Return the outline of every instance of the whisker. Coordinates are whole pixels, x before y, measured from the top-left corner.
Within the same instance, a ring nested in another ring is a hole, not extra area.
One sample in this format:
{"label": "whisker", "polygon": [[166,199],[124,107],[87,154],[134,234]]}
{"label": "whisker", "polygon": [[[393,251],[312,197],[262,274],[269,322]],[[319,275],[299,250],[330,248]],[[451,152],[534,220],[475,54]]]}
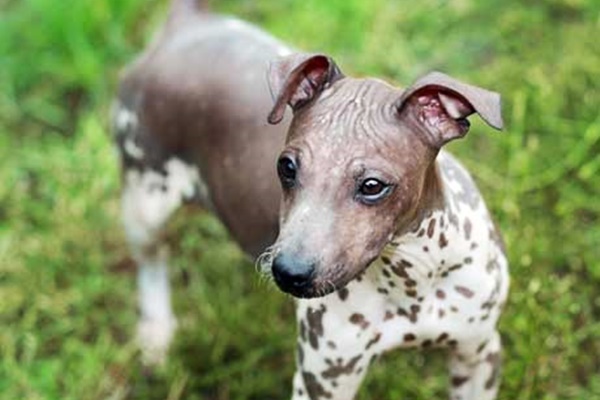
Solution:
{"label": "whisker", "polygon": [[265,251],[258,256],[255,262],[255,269],[263,276],[270,280],[271,270],[273,259],[278,250],[278,248],[274,245],[268,247]]}

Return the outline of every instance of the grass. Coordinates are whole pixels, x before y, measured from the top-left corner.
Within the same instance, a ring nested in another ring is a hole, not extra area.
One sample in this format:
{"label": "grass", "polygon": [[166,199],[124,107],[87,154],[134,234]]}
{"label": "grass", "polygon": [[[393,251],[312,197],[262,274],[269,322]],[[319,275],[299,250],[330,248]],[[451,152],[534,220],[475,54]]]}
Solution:
{"label": "grass", "polygon": [[[293,367],[293,303],[257,277],[253,266],[228,239],[221,225],[207,214],[181,215],[172,225],[174,303],[181,325],[168,367],[152,372],[142,369],[132,339],[136,320],[134,268],[125,248],[118,217],[119,173],[107,129],[108,109],[119,69],[141,49],[164,16],[164,1],[123,0],[58,2],[49,0],[0,0],[0,253],[0,399],[287,399]],[[600,103],[600,4],[593,0],[504,1],[472,0],[406,2],[381,0],[281,1],[222,0],[213,2],[215,9],[251,20],[300,49],[325,51],[333,55],[344,70],[355,75],[375,75],[406,84],[425,71],[437,69],[503,93],[507,130],[499,135],[477,123],[467,138],[449,146],[473,171],[503,231],[510,253],[513,288],[501,327],[505,348],[504,378],[499,399],[600,399],[600,117],[597,110]],[[397,352],[385,357],[372,368],[358,399],[425,399],[445,397],[444,363],[439,353]]]}

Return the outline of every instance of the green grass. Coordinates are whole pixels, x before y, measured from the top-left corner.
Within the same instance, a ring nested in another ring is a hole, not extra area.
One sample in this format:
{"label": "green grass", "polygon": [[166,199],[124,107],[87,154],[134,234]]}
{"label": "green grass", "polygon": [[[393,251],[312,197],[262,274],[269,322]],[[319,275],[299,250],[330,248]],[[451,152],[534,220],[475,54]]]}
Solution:
{"label": "green grass", "polygon": [[[252,263],[243,256],[217,221],[205,214],[185,215],[172,223],[174,303],[181,326],[168,366],[153,373],[142,368],[132,339],[136,318],[134,266],[127,255],[119,221],[119,182],[117,165],[107,128],[108,109],[119,69],[144,45],[164,16],[165,4],[161,1],[123,0],[58,2],[49,0],[0,0],[0,391],[0,399],[287,399],[293,367],[294,330],[292,301],[258,278]],[[330,52],[346,72],[356,75],[375,75],[405,84],[428,70],[437,69],[503,93],[506,132],[496,133],[477,122],[467,138],[449,146],[472,169],[505,235],[511,259],[512,291],[501,327],[505,348],[504,379],[499,399],[600,399],[600,48],[600,3],[594,0],[503,1],[427,0],[419,2],[342,0],[320,1],[214,0],[214,8],[255,22],[298,48]],[[371,371],[358,397],[363,400],[397,398],[416,399],[445,398],[444,360],[438,353],[396,352],[383,358]]]}

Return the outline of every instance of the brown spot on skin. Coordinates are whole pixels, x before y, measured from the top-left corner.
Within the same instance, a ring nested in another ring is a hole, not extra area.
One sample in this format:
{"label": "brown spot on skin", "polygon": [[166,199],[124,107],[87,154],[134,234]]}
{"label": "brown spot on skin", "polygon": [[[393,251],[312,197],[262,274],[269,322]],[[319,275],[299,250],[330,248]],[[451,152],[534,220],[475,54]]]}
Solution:
{"label": "brown spot on skin", "polygon": [[423,251],[425,252],[429,252],[429,250],[428,246],[423,246]]}
{"label": "brown spot on skin", "polygon": [[387,310],[385,313],[384,317],[384,321],[387,321],[393,318],[394,316],[394,315],[391,311]]}
{"label": "brown spot on skin", "polygon": [[450,340],[449,340],[447,344],[452,348],[453,348],[457,347],[458,343],[457,340],[453,339],[452,339]]}
{"label": "brown spot on skin", "polygon": [[341,301],[345,301],[347,299],[349,292],[349,291],[346,287],[338,289],[337,294]]}
{"label": "brown spot on skin", "polygon": [[451,272],[456,270],[462,268],[462,264],[455,264],[448,268],[448,272]]}
{"label": "brown spot on skin", "polygon": [[474,317],[470,317],[468,320],[468,323],[472,323],[476,320],[475,319]]}
{"label": "brown spot on skin", "polygon": [[486,341],[482,342],[478,347],[476,351],[478,355],[479,354],[480,354],[486,346],[488,343],[488,341]]}
{"label": "brown spot on skin", "polygon": [[497,228],[495,223],[494,221],[494,225],[489,231],[489,239],[499,247],[502,251],[502,252],[506,252],[506,247],[504,241]]}
{"label": "brown spot on skin", "polygon": [[470,218],[465,218],[464,224],[463,225],[463,229],[465,234],[465,238],[467,241],[470,240],[472,229],[472,225],[470,220],[468,219]]}
{"label": "brown spot on skin", "polygon": [[383,288],[378,288],[377,291],[378,293],[386,295],[390,293],[389,292],[387,289]]}
{"label": "brown spot on skin", "polygon": [[408,268],[413,267],[413,264],[410,262],[404,259],[401,259],[400,261],[401,265]]}
{"label": "brown spot on skin", "polygon": [[337,378],[342,375],[348,375],[352,373],[357,363],[362,357],[362,355],[357,355],[348,361],[348,363],[344,364],[343,360],[339,359],[327,369],[321,373],[321,376],[326,379],[333,379]]}
{"label": "brown spot on skin", "polygon": [[450,309],[452,312],[457,313],[459,311],[457,307],[455,306],[451,306]]}
{"label": "brown spot on skin", "polygon": [[471,264],[473,261],[472,257],[469,256],[469,257],[464,258],[463,262],[466,264]]}
{"label": "brown spot on skin", "polygon": [[440,249],[441,248],[443,248],[447,246],[448,245],[448,241],[445,236],[444,233],[441,233],[439,237],[439,241],[438,241]]}
{"label": "brown spot on skin", "polygon": [[323,336],[324,332],[323,323],[322,325],[323,314],[325,313],[326,309],[325,305],[321,304],[320,308],[316,310],[311,307],[308,308],[306,315],[306,320],[308,324],[308,337],[310,345],[317,351],[319,346],[318,338]]}
{"label": "brown spot on skin", "polygon": [[444,226],[444,218],[445,217],[441,216],[439,222],[440,228],[443,228]]}
{"label": "brown spot on skin", "polygon": [[425,229],[423,229],[425,228],[421,229],[418,233],[417,237],[422,237],[425,233]]}
{"label": "brown spot on skin", "polygon": [[299,328],[301,340],[304,342],[306,341],[306,326],[304,322],[304,320],[300,320],[300,324]]}
{"label": "brown spot on skin", "polygon": [[417,297],[417,291],[412,289],[408,290],[406,290],[405,293],[408,297],[414,298]]}
{"label": "brown spot on skin", "polygon": [[332,394],[324,389],[324,387],[320,384],[315,375],[309,372],[302,372],[302,376],[304,381],[308,396],[309,396],[310,400],[317,400],[322,397],[328,399],[332,398]]}
{"label": "brown spot on skin", "polygon": [[434,217],[433,219],[430,220],[427,230],[427,236],[430,238],[432,238],[434,233],[436,221]]}
{"label": "brown spot on skin", "polygon": [[370,359],[369,362],[369,366],[370,366],[376,361],[378,356],[377,354],[373,354]]}
{"label": "brown spot on skin", "polygon": [[499,265],[496,258],[493,259],[489,260],[487,264],[486,265],[486,271],[489,273],[491,273],[499,269]]}
{"label": "brown spot on skin", "polygon": [[391,260],[387,257],[386,256],[382,256],[381,259],[384,263],[388,265],[391,264]]}
{"label": "brown spot on skin", "polygon": [[485,390],[489,390],[493,389],[496,385],[500,374],[500,370],[501,358],[499,352],[495,352],[487,355],[486,361],[491,364],[492,370],[491,375],[485,383]]}
{"label": "brown spot on skin", "polygon": [[496,301],[490,300],[491,301],[487,301],[483,303],[482,302],[481,309],[485,310],[486,309],[491,310],[496,303]]}
{"label": "brown spot on skin", "polygon": [[405,280],[404,285],[408,287],[414,287],[418,284],[417,283],[415,280],[408,278],[410,279]]}
{"label": "brown spot on skin", "polygon": [[375,344],[380,340],[382,335],[378,332],[367,344],[365,350],[367,350]]}
{"label": "brown spot on skin", "polygon": [[466,287],[457,285],[456,287],[455,285],[455,290],[460,294],[467,298],[471,298],[474,296],[474,292],[468,288]]}
{"label": "brown spot on skin", "polygon": [[388,280],[388,285],[392,288],[396,287],[396,286],[395,282],[390,280],[389,282]]}
{"label": "brown spot on skin", "polygon": [[469,377],[467,376],[454,376],[451,378],[451,382],[452,386],[456,388],[461,386],[469,380]]}
{"label": "brown spot on skin", "polygon": [[422,348],[427,348],[431,347],[433,342],[429,339],[426,340],[421,344]]}
{"label": "brown spot on skin", "polygon": [[411,333],[408,333],[403,336],[404,342],[411,342],[416,340],[416,336],[415,335]]}
{"label": "brown spot on skin", "polygon": [[336,349],[337,347],[333,341],[329,341],[328,340],[327,345],[330,349]]}
{"label": "brown spot on skin", "polygon": [[445,315],[445,311],[443,309],[439,309],[438,312],[438,316],[441,320]]}
{"label": "brown spot on skin", "polygon": [[440,289],[437,289],[436,292],[436,296],[438,299],[442,299],[442,300],[446,298],[446,295],[444,291]]}
{"label": "brown spot on skin", "polygon": [[434,341],[438,344],[442,343],[444,341],[449,337],[448,333],[444,332]]}
{"label": "brown spot on skin", "polygon": [[391,276],[390,272],[386,269],[382,269],[382,273],[386,278],[390,278]]}
{"label": "brown spot on skin", "polygon": [[367,329],[370,324],[366,319],[364,315],[359,313],[355,313],[350,316],[349,320],[352,324],[357,325],[362,329]]}
{"label": "brown spot on skin", "polygon": [[415,323],[416,323],[417,319],[417,316],[421,309],[421,308],[418,304],[414,304],[410,306],[410,312],[409,312],[403,308],[398,308],[397,313],[398,315],[403,316],[408,318],[410,322]]}
{"label": "brown spot on skin", "polygon": [[297,356],[299,364],[302,365],[304,360],[304,352],[302,347],[298,342],[297,347]]}
{"label": "brown spot on skin", "polygon": [[448,214],[449,219],[449,223],[458,229],[459,224],[459,220],[457,215],[451,211],[449,209],[449,216]]}
{"label": "brown spot on skin", "polygon": [[407,267],[405,266],[397,265],[393,265],[391,268],[393,273],[402,278],[407,279],[410,277],[406,271]]}

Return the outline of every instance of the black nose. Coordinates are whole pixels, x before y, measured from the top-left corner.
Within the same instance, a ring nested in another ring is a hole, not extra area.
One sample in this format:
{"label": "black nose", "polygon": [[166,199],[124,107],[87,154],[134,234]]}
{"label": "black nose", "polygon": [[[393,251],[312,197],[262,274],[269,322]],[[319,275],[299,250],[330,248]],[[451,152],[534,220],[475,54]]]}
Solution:
{"label": "black nose", "polygon": [[288,256],[284,254],[280,254],[275,257],[272,266],[272,273],[275,281],[281,290],[296,296],[302,297],[303,291],[309,287],[310,287],[315,268],[314,263],[305,261],[295,257]]}

